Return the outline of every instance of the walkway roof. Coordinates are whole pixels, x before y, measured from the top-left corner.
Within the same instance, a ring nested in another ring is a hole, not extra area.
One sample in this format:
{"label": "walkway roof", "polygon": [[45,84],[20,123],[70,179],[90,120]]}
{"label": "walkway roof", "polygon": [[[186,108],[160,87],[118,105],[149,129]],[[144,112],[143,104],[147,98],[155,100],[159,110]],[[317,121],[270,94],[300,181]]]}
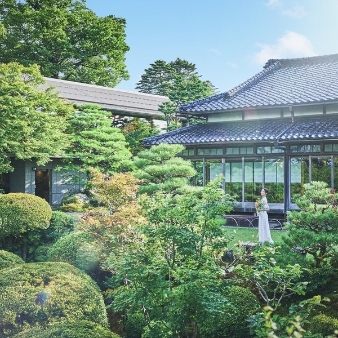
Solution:
{"label": "walkway roof", "polygon": [[157,145],[161,143],[190,145],[211,144],[223,144],[229,142],[240,142],[247,143],[254,142],[256,145],[258,142],[271,143],[277,140],[280,145],[284,142],[301,141],[326,140],[333,139],[337,140],[338,136],[338,120],[337,116],[327,115],[326,116],[302,118],[296,118],[294,122],[289,118],[274,120],[273,119],[249,121],[223,122],[200,124],[189,126],[159,135],[147,138],[142,142],[146,146]]}
{"label": "walkway roof", "polygon": [[103,108],[119,115],[149,118],[159,118],[164,115],[158,111],[159,104],[169,100],[167,97],[163,96],[141,93],[94,85],[63,80],[51,78],[45,78],[47,83],[41,86],[45,89],[48,87],[53,86],[58,93],[59,97],[78,104],[93,103],[98,104]]}

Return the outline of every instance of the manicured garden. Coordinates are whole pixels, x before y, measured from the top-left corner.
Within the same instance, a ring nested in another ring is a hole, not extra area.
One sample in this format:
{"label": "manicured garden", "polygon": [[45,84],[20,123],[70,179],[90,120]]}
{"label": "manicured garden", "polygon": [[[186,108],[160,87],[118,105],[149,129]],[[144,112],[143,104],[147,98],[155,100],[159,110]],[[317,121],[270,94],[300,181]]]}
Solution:
{"label": "manicured garden", "polygon": [[296,198],[301,210],[289,212],[284,230],[271,230],[274,244],[245,246],[248,242],[257,244],[257,228],[248,228],[224,226],[224,216],[232,210],[235,200],[220,188],[221,175],[204,187],[189,186],[189,177],[195,173],[189,162],[177,157],[184,147],[176,145],[160,145],[140,152],[134,160],[135,169],[131,172],[110,174],[91,169],[86,193],[89,199],[76,200],[76,193],[55,212],[42,198],[26,194],[0,194],[0,295],[0,337],[58,337],[62,331],[68,337],[163,337],[228,338],[257,337],[333,337],[338,321],[338,304],[336,275],[338,267],[338,216],[336,212],[337,196],[322,181],[304,186],[304,194]]}

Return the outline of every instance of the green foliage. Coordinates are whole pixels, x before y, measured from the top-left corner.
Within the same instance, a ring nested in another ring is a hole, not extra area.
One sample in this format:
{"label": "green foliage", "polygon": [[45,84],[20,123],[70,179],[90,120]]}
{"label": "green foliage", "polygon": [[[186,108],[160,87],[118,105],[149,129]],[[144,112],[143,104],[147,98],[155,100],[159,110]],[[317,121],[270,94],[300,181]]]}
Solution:
{"label": "green foliage", "polygon": [[319,314],[313,317],[312,317],[307,328],[311,333],[316,334],[316,333],[322,335],[322,337],[326,337],[332,335],[336,331],[334,330],[338,330],[338,318],[334,318],[326,315],[324,314]]}
{"label": "green foliage", "polygon": [[90,272],[98,268],[99,263],[100,259],[100,249],[93,240],[95,238],[92,234],[80,231],[76,231],[69,234],[59,239],[51,248],[48,252],[48,260],[53,261],[65,262],[73,265],[86,272]]}
{"label": "green foliage", "polygon": [[[25,67],[17,63],[0,63],[0,151],[1,155],[0,164],[0,173],[5,173],[13,170],[10,163],[12,157],[23,160],[34,158],[39,166],[48,162],[52,156],[60,156],[64,154],[64,150],[68,145],[68,139],[64,132],[66,128],[67,121],[67,117],[73,109],[72,106],[59,99],[58,95],[49,89],[45,91],[41,90],[41,86],[45,81],[36,65]],[[0,2],[0,13],[4,2]],[[0,49],[1,51],[1,37],[0,39]],[[4,54],[0,52],[0,58]],[[13,51],[17,48],[13,47]]]}
{"label": "green foliage", "polygon": [[[71,146],[68,153],[70,155],[69,160],[74,159],[68,166],[68,170],[72,170],[86,172],[92,168],[108,173],[112,173],[130,170],[132,166],[131,153],[127,148],[127,144],[124,136],[119,128],[112,127],[111,117],[111,113],[103,110],[97,105],[89,105],[81,105],[69,121],[69,127],[68,132],[72,139]],[[76,157],[81,159],[81,165],[77,165],[75,161]]]}
{"label": "green foliage", "polygon": [[280,314],[268,306],[264,307],[262,312],[255,314],[248,319],[249,325],[251,329],[251,333],[256,337],[261,338],[269,337],[274,338],[295,337],[299,338],[303,337],[314,338],[321,338],[324,336],[318,335],[313,335],[305,330],[307,324],[312,321],[311,316],[315,311],[318,311],[318,307],[323,307],[322,301],[327,301],[327,299],[323,299],[319,296],[315,296],[310,299],[304,300],[297,304],[292,304],[289,308],[288,313],[282,313]]}
{"label": "green foliage", "polygon": [[14,267],[14,266],[19,264],[23,264],[24,262],[21,257],[18,256],[10,252],[2,250],[0,250],[0,270],[9,267]]}
{"label": "green foliage", "polygon": [[67,338],[119,338],[120,336],[97,324],[89,321],[80,320],[71,322],[64,321],[56,323],[51,324],[44,328],[33,328],[16,334],[13,338],[60,338],[58,337]]}
{"label": "green foliage", "polygon": [[338,214],[336,211],[338,196],[330,190],[325,182],[312,182],[312,184],[304,184],[304,194],[296,199],[297,204],[302,209],[299,211],[294,211],[288,212],[288,220],[285,225],[289,233],[288,237],[284,238],[284,241],[291,250],[307,258],[307,265],[313,275],[317,275],[316,283],[324,285],[328,282],[328,278],[324,278],[319,276],[329,276],[330,269],[333,276],[335,270],[330,261],[337,256],[336,248],[337,244],[338,226]]}
{"label": "green foliage", "polygon": [[160,192],[149,196],[144,195],[142,201],[143,209],[149,223],[141,228],[133,230],[140,233],[134,237],[138,240],[125,246],[122,252],[113,251],[108,261],[113,276],[109,284],[112,289],[111,296],[113,300],[111,306],[116,311],[127,311],[132,314],[137,313],[142,309],[150,331],[146,336],[153,337],[165,327],[167,332],[174,332],[178,335],[186,336],[192,334],[199,323],[211,318],[222,310],[226,297],[222,292],[225,283],[223,279],[224,272],[219,265],[221,252],[226,248],[228,241],[223,225],[224,221],[223,214],[231,209],[229,198],[220,187],[220,177],[205,187],[186,190],[185,194],[171,194]]}
{"label": "green foliage", "polygon": [[[141,80],[136,84],[136,87],[140,92],[153,94],[158,95],[168,96],[172,90],[172,83],[177,79],[184,79],[188,80],[192,77],[196,77],[199,78],[196,68],[195,64],[189,62],[178,58],[174,61],[168,62],[168,63],[162,60],[157,60],[147,69],[145,69],[145,73],[141,76]],[[204,86],[209,89],[208,96],[212,95],[215,90],[214,86],[208,81],[200,81],[201,83],[206,85]]]}
{"label": "green foliage", "polygon": [[91,321],[104,327],[108,325],[103,299],[99,289],[93,280],[87,275],[78,269],[66,263],[57,263],[46,262],[42,263],[28,263],[0,270],[0,337],[7,337],[38,325],[38,327],[64,320],[72,321],[85,320]]}
{"label": "green foliage", "polygon": [[125,42],[125,20],[111,15],[104,17],[99,17],[92,11],[85,6],[85,1],[63,0],[42,0],[36,1],[32,0],[23,2],[12,0],[0,1],[0,12],[2,24],[7,30],[7,34],[0,39],[0,61],[4,63],[15,61],[26,66],[36,64],[40,66],[42,74],[48,77],[113,87],[121,81],[129,78],[124,62],[126,53],[129,49]]}
{"label": "green foliage", "polygon": [[245,323],[246,319],[260,310],[260,304],[257,298],[249,289],[237,286],[231,286],[224,289],[223,293],[226,298],[227,302],[224,303],[224,307],[220,312],[216,313],[214,317],[210,318],[208,323],[204,320],[198,324],[200,328],[200,336],[204,338],[214,337],[215,338],[235,338],[250,337],[249,326]]}
{"label": "green foliage", "polygon": [[275,256],[280,247],[258,246],[251,254],[250,260],[252,260],[252,264],[248,264],[248,262],[244,262],[237,265],[234,270],[244,281],[256,289],[262,299],[267,305],[275,310],[280,306],[283,299],[295,294],[300,295],[304,295],[308,282],[303,282],[299,279],[302,275],[303,271],[299,264],[288,264],[285,266],[280,266],[276,264]]}
{"label": "green foliage", "polygon": [[181,145],[159,144],[161,145],[154,146],[149,149],[140,152],[137,157],[134,158],[134,162],[137,169],[134,174],[138,178],[141,180],[141,185],[139,191],[141,193],[151,194],[157,191],[162,190],[168,192],[178,190],[188,183],[189,178],[195,175],[195,171],[190,162],[176,156],[185,148]]}
{"label": "green foliage", "polygon": [[175,113],[181,104],[212,96],[216,93],[216,88],[212,85],[210,81],[203,81],[198,74],[195,64],[189,62],[178,58],[175,61],[167,62],[160,60],[155,61],[148,69],[145,69],[145,73],[141,76],[141,80],[136,84],[136,88],[141,92],[167,96],[171,100],[164,103],[159,106],[159,110],[164,114],[165,119],[167,122],[167,130],[177,129],[180,125],[180,123]]}
{"label": "green foliage", "polygon": [[123,125],[122,131],[126,139],[127,147],[131,152],[133,156],[137,155],[141,150],[145,150],[142,144],[143,139],[149,137],[160,134],[158,128],[151,123],[145,120],[138,118],[134,118],[129,122]]}
{"label": "green foliage", "polygon": [[47,253],[49,249],[58,239],[74,230],[74,221],[72,217],[60,211],[52,211],[52,216],[50,222],[50,226],[46,229],[34,229],[27,232],[20,236],[14,235],[9,235],[0,239],[0,246],[4,249],[25,257],[25,262],[43,261],[47,261]]}
{"label": "green foliage", "polygon": [[1,22],[0,24],[0,37],[2,37],[2,38],[6,36],[7,31],[3,24]]}
{"label": "green foliage", "polygon": [[157,337],[166,338],[172,338],[176,337],[176,336],[169,327],[168,323],[162,321],[158,321],[154,320],[150,322],[149,326],[145,327],[144,334],[143,332],[142,338],[159,338]]}
{"label": "green foliage", "polygon": [[0,237],[4,237],[8,235],[19,235],[29,230],[38,229],[45,229],[49,227],[52,214],[51,206],[43,199],[34,195],[22,193],[10,193],[6,194],[0,195],[0,222],[1,226]]}
{"label": "green foliage", "polygon": [[66,212],[83,212],[89,205],[89,198],[84,194],[80,193],[76,193],[74,194],[68,195],[63,198],[61,202],[61,204],[58,209],[61,211]]}
{"label": "green foliage", "polygon": [[124,330],[125,330],[126,336],[125,334],[125,338],[140,338],[147,324],[143,314],[139,313],[133,313],[135,314],[128,315]]}

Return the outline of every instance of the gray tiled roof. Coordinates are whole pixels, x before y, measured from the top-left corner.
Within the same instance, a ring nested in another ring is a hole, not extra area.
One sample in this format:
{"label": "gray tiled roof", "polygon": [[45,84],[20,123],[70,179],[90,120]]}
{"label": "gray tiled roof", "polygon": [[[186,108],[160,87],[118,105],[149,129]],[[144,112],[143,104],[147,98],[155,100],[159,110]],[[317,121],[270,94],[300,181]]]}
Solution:
{"label": "gray tiled roof", "polygon": [[46,89],[48,87],[53,86],[61,98],[80,104],[91,103],[99,104],[103,108],[117,113],[123,115],[142,117],[152,117],[156,118],[163,116],[163,115],[158,109],[159,104],[169,100],[167,97],[163,96],[134,92],[112,88],[75,82],[50,78],[45,78],[46,84],[42,85],[42,88]]}
{"label": "gray tiled roof", "polygon": [[249,107],[273,107],[280,106],[299,105],[311,103],[338,101],[338,53],[333,55],[319,56],[306,58],[269,60],[262,71],[243,83],[228,92],[220,94],[204,99],[181,105],[179,109],[179,113],[204,113],[246,108]]}
{"label": "gray tiled roof", "polygon": [[252,121],[226,122],[199,124],[186,127],[163,134],[147,138],[142,143],[147,146],[156,145],[162,143],[190,145],[195,144],[238,142],[244,142],[246,143],[254,141],[256,143],[260,141],[273,143],[277,139],[281,141],[317,140],[334,138],[338,138],[338,116],[329,116],[313,117],[305,119],[299,119],[292,123],[290,119],[259,120]]}

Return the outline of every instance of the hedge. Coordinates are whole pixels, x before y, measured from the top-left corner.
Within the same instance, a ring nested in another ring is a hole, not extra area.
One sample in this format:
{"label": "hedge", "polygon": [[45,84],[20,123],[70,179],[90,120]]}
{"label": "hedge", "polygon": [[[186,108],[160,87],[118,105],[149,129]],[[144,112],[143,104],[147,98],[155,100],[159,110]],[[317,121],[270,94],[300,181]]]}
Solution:
{"label": "hedge", "polygon": [[87,320],[108,328],[108,322],[103,298],[97,285],[88,275],[70,264],[58,262],[44,262],[42,263],[28,263],[0,270],[0,337],[6,337],[35,326],[41,326],[56,322],[63,320],[73,321],[82,320]]}
{"label": "hedge", "polygon": [[4,237],[10,235],[18,235],[32,229],[45,229],[49,227],[51,216],[52,218],[52,211],[50,205],[43,199],[34,195],[22,193],[10,193],[0,195],[0,237]]}
{"label": "hedge", "polygon": [[101,254],[99,247],[95,245],[94,236],[86,232],[76,231],[65,236],[61,238],[52,246],[48,252],[48,260],[55,261],[66,262],[75,266],[84,271],[89,272],[93,271],[99,267],[100,258]]}
{"label": "hedge", "polygon": [[119,338],[120,336],[99,325],[92,322],[86,321],[77,321],[73,322],[60,322],[49,325],[45,328],[35,328],[25,331],[24,331],[12,337],[14,338],[75,338]]}
{"label": "hedge", "polygon": [[13,267],[18,264],[23,264],[24,262],[21,257],[18,256],[13,253],[4,250],[0,250],[0,270],[4,268],[11,267]]}

